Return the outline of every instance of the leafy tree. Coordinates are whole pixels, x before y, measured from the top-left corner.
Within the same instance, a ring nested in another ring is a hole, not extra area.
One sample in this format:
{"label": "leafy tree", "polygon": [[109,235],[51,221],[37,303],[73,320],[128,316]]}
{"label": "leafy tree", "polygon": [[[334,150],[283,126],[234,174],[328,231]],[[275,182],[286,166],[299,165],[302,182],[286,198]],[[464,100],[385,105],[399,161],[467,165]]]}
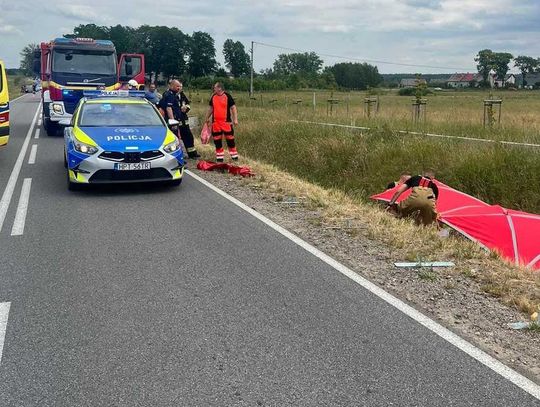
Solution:
{"label": "leafy tree", "polygon": [[191,76],[196,77],[206,76],[215,72],[217,68],[217,63],[215,58],[216,52],[213,38],[208,33],[202,32],[194,32],[191,37],[190,46],[190,50],[188,66],[188,72]]}
{"label": "leafy tree", "polygon": [[378,67],[365,63],[339,63],[330,68],[330,69],[338,86],[351,89],[366,89],[369,87],[376,87],[382,82],[383,78],[378,72]]}
{"label": "leafy tree", "polygon": [[136,29],[128,26],[117,25],[108,28],[108,39],[112,41],[115,46],[118,55],[125,53],[132,53],[134,49],[135,45],[133,40]]}
{"label": "leafy tree", "polygon": [[502,81],[504,81],[506,75],[509,69],[509,62],[513,59],[513,55],[509,53],[502,52],[500,53],[493,53],[492,65],[492,69],[496,72],[497,78]]}
{"label": "leafy tree", "polygon": [[20,69],[24,75],[28,76],[32,76],[34,74],[33,70],[34,52],[39,46],[35,43],[31,43],[26,45],[20,53],[21,58],[20,65]]}
{"label": "leafy tree", "polygon": [[106,40],[110,39],[109,32],[109,28],[104,26],[98,26],[95,24],[82,24],[75,27],[72,33],[63,35],[67,38],[91,38],[95,39]]}
{"label": "leafy tree", "polygon": [[532,57],[526,56],[519,56],[514,59],[514,66],[518,68],[521,71],[523,79],[523,86],[527,85],[526,79],[526,75],[536,72],[540,66],[540,61]]}
{"label": "leafy tree", "polygon": [[250,73],[250,62],[251,64],[250,56],[246,52],[243,44],[239,41],[234,42],[232,39],[228,39],[224,42],[223,49],[223,53],[225,60],[226,67],[230,70],[231,74],[235,77],[239,77]]}
{"label": "leafy tree", "polygon": [[216,70],[215,75],[217,77],[226,78],[228,76],[226,70],[221,66]]}
{"label": "leafy tree", "polygon": [[482,76],[483,81],[482,82],[482,86],[487,87],[488,85],[488,79],[490,72],[493,68],[493,51],[489,49],[485,49],[478,52],[477,56],[475,58],[475,62],[477,62],[477,67],[478,71]]}
{"label": "leafy tree", "polygon": [[307,53],[304,53],[279,54],[273,65],[273,71],[280,75],[289,75],[294,74],[315,75],[319,73],[322,67],[323,62],[317,54],[313,52]]}

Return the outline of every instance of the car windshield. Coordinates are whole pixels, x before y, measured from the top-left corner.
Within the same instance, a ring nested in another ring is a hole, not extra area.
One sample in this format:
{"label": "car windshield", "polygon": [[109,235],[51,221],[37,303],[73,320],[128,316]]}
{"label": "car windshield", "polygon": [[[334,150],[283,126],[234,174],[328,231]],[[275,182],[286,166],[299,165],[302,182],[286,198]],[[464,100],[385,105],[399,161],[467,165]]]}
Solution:
{"label": "car windshield", "polygon": [[116,126],[126,127],[133,126],[137,127],[154,126],[164,126],[160,116],[152,106],[146,103],[112,103],[105,101],[102,103],[87,103],[82,106],[78,125],[82,127]]}
{"label": "car windshield", "polygon": [[82,50],[58,49],[54,51],[53,62],[53,72],[62,73],[71,73],[81,75],[89,74],[106,75],[116,75],[117,66],[116,65],[116,54],[112,51]]}

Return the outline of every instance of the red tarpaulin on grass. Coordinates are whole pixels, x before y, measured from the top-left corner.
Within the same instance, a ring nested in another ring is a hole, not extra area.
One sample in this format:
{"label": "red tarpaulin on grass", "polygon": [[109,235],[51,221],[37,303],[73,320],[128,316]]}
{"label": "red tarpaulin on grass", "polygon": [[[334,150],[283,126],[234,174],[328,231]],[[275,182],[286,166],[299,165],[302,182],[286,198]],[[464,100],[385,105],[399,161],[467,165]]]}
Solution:
{"label": "red tarpaulin on grass", "polygon": [[243,177],[249,176],[253,176],[255,175],[248,166],[238,166],[226,163],[218,163],[201,160],[197,162],[197,169],[204,171],[212,171],[217,170],[226,171],[231,174],[235,175],[239,175]]}
{"label": "red tarpaulin on grass", "polygon": [[[496,205],[490,205],[476,198],[434,180],[439,189],[439,197],[437,201],[437,208],[439,215],[439,220],[486,248],[498,252],[503,257],[514,263],[540,269],[540,215],[506,209]],[[396,187],[379,194],[373,195],[371,199],[389,202],[398,187]],[[410,189],[400,196],[398,202],[409,197]]]}
{"label": "red tarpaulin on grass", "polygon": [[536,215],[518,211],[506,209],[497,205],[491,206],[462,208],[448,211],[441,215],[441,221],[489,249],[496,251],[503,257],[515,263],[535,268],[540,270],[540,215]]}

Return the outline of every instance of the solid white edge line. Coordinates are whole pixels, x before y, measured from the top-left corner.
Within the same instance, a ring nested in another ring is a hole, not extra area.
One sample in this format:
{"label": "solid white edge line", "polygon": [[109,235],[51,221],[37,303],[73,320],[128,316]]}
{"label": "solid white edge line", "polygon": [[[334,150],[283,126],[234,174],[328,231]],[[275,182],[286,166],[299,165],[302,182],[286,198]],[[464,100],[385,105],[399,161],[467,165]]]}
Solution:
{"label": "solid white edge line", "polygon": [[1,199],[0,200],[0,232],[2,229],[3,225],[12,197],[20,171],[22,167],[28,146],[34,127],[39,112],[41,107],[41,102],[40,102],[30,126],[22,146],[18,157],[15,163]]}
{"label": "solid white edge line", "polygon": [[4,302],[0,303],[0,365],[1,363],[4,344],[4,340],[6,332],[7,325],[10,307],[11,303],[9,302]]}
{"label": "solid white edge line", "polygon": [[37,144],[33,144],[29,155],[28,164],[31,165],[35,164],[36,160],[37,150],[38,145]]}
{"label": "solid white edge line", "polygon": [[12,103],[22,98],[28,94],[24,94],[14,99],[9,101],[9,103]]}
{"label": "solid white edge line", "polygon": [[540,386],[512,369],[451,331],[392,295],[370,281],[366,279],[300,238],[225,192],[190,171],[186,170],[187,174],[256,218],[265,224],[346,276],[431,331],[511,382],[540,401]]}
{"label": "solid white edge line", "polygon": [[11,233],[11,236],[18,236],[23,235],[24,231],[26,218],[29,202],[32,178],[25,178],[22,187],[18,205],[14,222]]}
{"label": "solid white edge line", "polygon": [[[40,133],[40,128],[37,128],[35,132],[34,140],[35,139],[39,139]],[[38,126],[40,125],[40,121],[39,120],[37,124]]]}

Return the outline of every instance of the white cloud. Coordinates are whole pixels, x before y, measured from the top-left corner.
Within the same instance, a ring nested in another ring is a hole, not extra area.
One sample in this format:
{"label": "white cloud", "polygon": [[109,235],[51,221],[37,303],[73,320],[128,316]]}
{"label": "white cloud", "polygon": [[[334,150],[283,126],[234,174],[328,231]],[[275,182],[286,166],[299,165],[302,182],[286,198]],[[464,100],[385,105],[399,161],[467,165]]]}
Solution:
{"label": "white cloud", "polygon": [[[102,0],[94,0],[90,3],[74,0],[58,0],[55,4],[56,12],[50,13],[50,6],[37,0],[27,0],[20,5],[6,4],[3,8],[4,25],[0,20],[0,30],[7,39],[0,42],[0,53],[10,66],[18,66],[18,53],[27,43],[44,41],[66,33],[79,24],[94,23],[100,25],[114,25],[119,24],[137,26],[144,24],[175,26],[189,34],[195,31],[206,31],[214,37],[220,60],[222,42],[228,38],[240,39],[248,47],[251,40],[324,53],[400,62],[422,61],[425,65],[474,67],[473,57],[479,49],[488,48],[540,57],[540,47],[536,40],[540,33],[540,2],[536,0],[522,0],[511,5],[505,0],[276,0],[269,2],[246,0],[199,0],[186,7],[175,0],[162,0],[157,7],[149,6],[148,0],[132,0],[129,4]],[[286,51],[261,46],[257,48],[256,67],[260,69],[270,66],[278,53]],[[381,71],[387,72],[403,69],[399,67],[381,66]],[[39,25],[27,15],[39,15]],[[328,63],[337,62],[328,58]]]}
{"label": "white cloud", "polygon": [[22,35],[22,31],[13,25],[8,25],[10,24],[5,25],[0,23],[0,34],[5,34],[10,35],[8,34]]}

